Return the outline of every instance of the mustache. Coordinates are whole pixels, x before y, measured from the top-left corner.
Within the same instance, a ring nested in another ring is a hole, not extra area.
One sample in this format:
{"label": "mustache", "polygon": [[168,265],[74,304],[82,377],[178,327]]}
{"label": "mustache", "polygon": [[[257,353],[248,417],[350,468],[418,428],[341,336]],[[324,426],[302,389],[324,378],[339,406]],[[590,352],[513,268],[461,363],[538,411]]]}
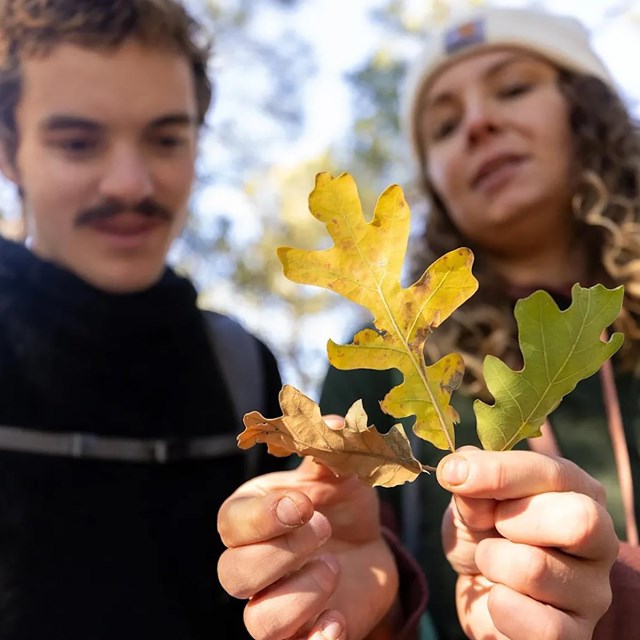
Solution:
{"label": "mustache", "polygon": [[148,198],[141,201],[133,207],[119,200],[109,200],[82,211],[78,214],[75,220],[75,226],[78,227],[108,219],[125,212],[134,212],[149,217],[157,217],[164,220],[170,220],[172,217],[171,212],[161,204],[152,199]]}

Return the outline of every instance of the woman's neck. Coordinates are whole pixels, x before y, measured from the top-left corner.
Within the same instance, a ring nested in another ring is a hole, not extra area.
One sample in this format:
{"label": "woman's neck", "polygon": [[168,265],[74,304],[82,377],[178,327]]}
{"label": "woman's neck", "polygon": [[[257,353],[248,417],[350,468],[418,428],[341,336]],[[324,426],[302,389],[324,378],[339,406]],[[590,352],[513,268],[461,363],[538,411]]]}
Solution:
{"label": "woman's neck", "polygon": [[536,287],[554,290],[563,290],[578,282],[585,286],[590,285],[585,280],[589,274],[587,262],[587,253],[584,244],[574,238],[564,244],[550,241],[529,251],[525,250],[521,247],[516,251],[499,255],[493,254],[488,256],[488,261],[494,270],[512,286],[518,288]]}

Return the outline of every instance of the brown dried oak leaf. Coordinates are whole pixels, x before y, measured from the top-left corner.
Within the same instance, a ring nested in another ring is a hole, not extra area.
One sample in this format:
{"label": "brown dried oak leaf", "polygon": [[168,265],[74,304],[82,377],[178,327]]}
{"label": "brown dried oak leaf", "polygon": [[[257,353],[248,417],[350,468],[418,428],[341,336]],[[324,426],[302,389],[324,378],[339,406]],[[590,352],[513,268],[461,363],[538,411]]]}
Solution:
{"label": "brown dried oak leaf", "polygon": [[280,418],[267,419],[255,410],[245,415],[243,421],[246,428],[237,438],[239,449],[248,449],[258,443],[266,443],[270,454],[283,458],[293,452],[301,456],[310,456],[324,464],[339,475],[356,474],[361,481],[369,485],[390,487],[414,480],[426,469],[413,455],[406,434],[400,425],[395,425],[385,435],[378,432],[374,426],[367,426],[367,416],[360,400],[353,404],[345,417],[344,429],[333,430],[325,423],[317,404],[291,385],[284,385],[278,397],[283,414]]}

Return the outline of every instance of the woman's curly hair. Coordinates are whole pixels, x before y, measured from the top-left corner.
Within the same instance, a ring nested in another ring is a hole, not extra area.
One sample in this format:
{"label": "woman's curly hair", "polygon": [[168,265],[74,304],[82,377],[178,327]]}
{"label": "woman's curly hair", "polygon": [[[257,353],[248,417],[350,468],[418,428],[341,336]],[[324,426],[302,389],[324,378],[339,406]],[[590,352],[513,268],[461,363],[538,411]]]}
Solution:
{"label": "woman's curly hair", "polygon": [[[609,287],[625,285],[623,308],[614,326],[626,336],[620,355],[622,368],[636,372],[640,366],[640,230],[640,131],[620,97],[605,83],[594,77],[562,70],[559,76],[559,87],[569,104],[570,124],[574,140],[575,165],[573,206],[576,230],[587,246],[589,279]],[[479,282],[479,291],[447,320],[427,344],[427,357],[434,360],[454,350],[465,358],[466,372],[462,389],[470,394],[488,397],[482,375],[482,362],[486,354],[495,355],[516,369],[522,365],[512,302],[507,285],[491,270],[481,248],[470,243],[455,226],[428,181],[425,162],[421,173],[422,189],[429,195],[430,205],[425,229],[414,245],[412,256],[412,275],[417,276],[439,256],[461,246],[469,246],[475,254],[474,273]]]}
{"label": "woman's curly hair", "polygon": [[189,59],[195,82],[199,122],[203,123],[212,98],[212,87],[207,71],[212,44],[201,26],[187,12],[179,0],[0,0],[0,139],[10,157],[15,153],[17,142],[15,110],[21,96],[21,62],[25,57],[45,55],[62,43],[97,49],[115,49],[129,38],[135,38],[146,45],[174,50]]}

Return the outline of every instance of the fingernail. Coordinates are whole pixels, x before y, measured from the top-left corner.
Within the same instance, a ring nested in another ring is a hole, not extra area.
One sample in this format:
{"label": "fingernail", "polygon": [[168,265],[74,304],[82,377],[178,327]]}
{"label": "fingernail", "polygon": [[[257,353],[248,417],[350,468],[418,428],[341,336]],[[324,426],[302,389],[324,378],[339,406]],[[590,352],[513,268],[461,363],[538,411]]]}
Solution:
{"label": "fingernail", "polygon": [[334,574],[338,574],[340,570],[340,565],[337,559],[331,554],[321,554],[323,555],[317,556],[317,560],[324,562]]}
{"label": "fingernail", "polygon": [[303,524],[302,515],[296,503],[290,497],[285,495],[277,502],[275,512],[276,516],[281,523],[286,526],[298,526]]}
{"label": "fingernail", "polygon": [[461,456],[452,456],[445,462],[441,472],[441,476],[446,483],[450,485],[457,486],[462,484],[468,479],[469,467],[467,460]]}
{"label": "fingernail", "polygon": [[331,526],[327,518],[321,513],[316,511],[311,518],[308,523],[310,527],[315,533],[319,541],[322,542],[326,541],[331,535]]}
{"label": "fingernail", "polygon": [[322,623],[320,629],[311,636],[312,640],[340,640],[344,631],[342,623],[336,619],[329,619]]}

